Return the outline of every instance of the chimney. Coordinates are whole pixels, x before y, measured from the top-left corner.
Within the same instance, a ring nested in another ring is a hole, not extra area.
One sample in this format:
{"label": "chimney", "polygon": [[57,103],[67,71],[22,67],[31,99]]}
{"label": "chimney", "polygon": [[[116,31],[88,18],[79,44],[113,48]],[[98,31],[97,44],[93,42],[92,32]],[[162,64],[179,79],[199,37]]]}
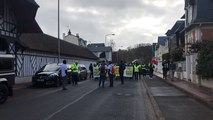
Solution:
{"label": "chimney", "polygon": [[77,33],[76,32],[76,37],[80,38],[79,37],[79,34]]}
{"label": "chimney", "polygon": [[71,35],[71,32],[69,28],[68,35]]}

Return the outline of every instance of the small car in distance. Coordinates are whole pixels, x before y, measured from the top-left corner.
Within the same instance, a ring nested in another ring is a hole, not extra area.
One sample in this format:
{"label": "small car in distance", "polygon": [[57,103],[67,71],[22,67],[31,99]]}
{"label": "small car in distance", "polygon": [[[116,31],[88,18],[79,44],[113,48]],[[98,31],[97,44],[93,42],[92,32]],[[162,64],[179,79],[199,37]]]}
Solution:
{"label": "small car in distance", "polygon": [[52,85],[56,87],[58,87],[59,86],[61,82],[60,81],[60,74],[59,76],[60,69],[60,65],[62,65],[57,63],[53,63],[51,64],[47,64],[45,65],[34,74],[36,75],[33,75],[32,80],[32,86],[43,85]]}
{"label": "small car in distance", "polygon": [[82,64],[77,65],[79,66],[79,80],[84,80],[82,79],[86,80],[87,78],[87,74],[88,76],[86,66]]}

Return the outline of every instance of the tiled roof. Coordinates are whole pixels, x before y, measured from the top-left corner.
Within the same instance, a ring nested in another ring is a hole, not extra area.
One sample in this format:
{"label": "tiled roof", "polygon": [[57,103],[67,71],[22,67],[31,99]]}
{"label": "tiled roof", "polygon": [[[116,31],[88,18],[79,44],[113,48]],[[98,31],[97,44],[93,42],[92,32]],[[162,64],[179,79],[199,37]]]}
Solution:
{"label": "tiled roof", "polygon": [[[58,39],[54,37],[45,34],[39,33],[25,33],[20,36],[18,43],[24,47],[25,47],[31,50],[35,50],[49,52],[58,54]],[[60,46],[61,54],[63,55],[67,55],[71,57],[77,57],[81,58],[92,59],[97,60],[97,57],[89,50],[87,48],[75,45],[76,44],[69,43],[63,40],[60,40]]]}
{"label": "tiled roof", "polygon": [[88,44],[87,46],[88,48],[97,47],[105,47],[104,43],[94,43],[92,44]]}
{"label": "tiled roof", "polygon": [[43,33],[41,29],[37,23],[35,19],[35,18],[37,11],[37,10],[39,6],[34,0],[12,0],[11,4],[13,8],[15,16],[16,16],[17,22],[18,31],[21,33]]}
{"label": "tiled roof", "polygon": [[108,46],[109,47],[105,47],[104,43],[97,43],[93,44],[90,44],[86,47],[93,52],[105,52],[112,51],[112,47]]}
{"label": "tiled roof", "polygon": [[196,23],[197,22],[213,22],[213,1],[211,0],[197,0],[197,4],[196,2],[197,8],[196,7],[197,11],[197,15],[194,16],[196,17],[194,22]]}
{"label": "tiled roof", "polygon": [[213,20],[213,1],[211,0],[185,0],[185,8],[186,10],[188,6],[192,6],[193,8],[192,23],[196,23],[211,22],[212,24]]}
{"label": "tiled roof", "polygon": [[158,44],[163,45],[164,47],[166,40],[166,36],[161,36],[159,37],[158,38]]}
{"label": "tiled roof", "polygon": [[170,36],[174,34],[179,31],[179,32],[183,30],[179,30],[181,29],[184,29],[185,21],[183,20],[178,20],[173,26],[173,27],[165,33],[167,34],[165,35]]}

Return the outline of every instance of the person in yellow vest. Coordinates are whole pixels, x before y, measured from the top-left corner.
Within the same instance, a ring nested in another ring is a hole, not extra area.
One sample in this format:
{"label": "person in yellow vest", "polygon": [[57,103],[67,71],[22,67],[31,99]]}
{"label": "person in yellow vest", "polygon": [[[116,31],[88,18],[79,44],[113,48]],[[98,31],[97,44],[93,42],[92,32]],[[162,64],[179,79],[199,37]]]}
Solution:
{"label": "person in yellow vest", "polygon": [[71,67],[72,73],[72,81],[73,85],[78,85],[78,62],[74,62],[76,63],[73,63]]}
{"label": "person in yellow vest", "polygon": [[139,77],[139,73],[140,65],[137,63],[136,63],[133,65],[134,69],[134,73],[135,79],[137,79],[138,81]]}
{"label": "person in yellow vest", "polygon": [[142,64],[141,66],[143,78],[144,77],[146,76],[146,64]]}
{"label": "person in yellow vest", "polygon": [[94,79],[97,80],[99,79],[100,75],[99,71],[99,67],[98,63],[96,64],[94,64],[94,71],[93,69],[94,73]]}

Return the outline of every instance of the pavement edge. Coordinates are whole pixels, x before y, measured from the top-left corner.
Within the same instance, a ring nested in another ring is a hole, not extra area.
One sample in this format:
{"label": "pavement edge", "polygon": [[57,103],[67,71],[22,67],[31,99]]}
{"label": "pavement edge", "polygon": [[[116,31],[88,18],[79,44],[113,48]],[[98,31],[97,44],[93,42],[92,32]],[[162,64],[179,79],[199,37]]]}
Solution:
{"label": "pavement edge", "polygon": [[[199,96],[191,92],[190,92],[183,88],[179,86],[172,83],[172,80],[171,82],[167,80],[165,80],[159,76],[158,75],[154,75],[157,77],[169,84],[180,90],[185,93],[189,96],[193,97],[194,98],[202,103],[208,107],[212,109],[213,109],[213,103],[211,103],[207,100],[206,100]],[[191,84],[190,82],[189,84]]]}
{"label": "pavement edge", "polygon": [[153,109],[155,115],[155,119],[158,120],[165,120],[165,117],[164,117],[162,112],[159,107],[159,106],[156,101],[154,97],[152,95],[145,81],[144,82],[145,79],[140,80],[143,81],[141,83],[144,88],[144,91],[148,97],[149,101],[150,99],[152,109]]}

